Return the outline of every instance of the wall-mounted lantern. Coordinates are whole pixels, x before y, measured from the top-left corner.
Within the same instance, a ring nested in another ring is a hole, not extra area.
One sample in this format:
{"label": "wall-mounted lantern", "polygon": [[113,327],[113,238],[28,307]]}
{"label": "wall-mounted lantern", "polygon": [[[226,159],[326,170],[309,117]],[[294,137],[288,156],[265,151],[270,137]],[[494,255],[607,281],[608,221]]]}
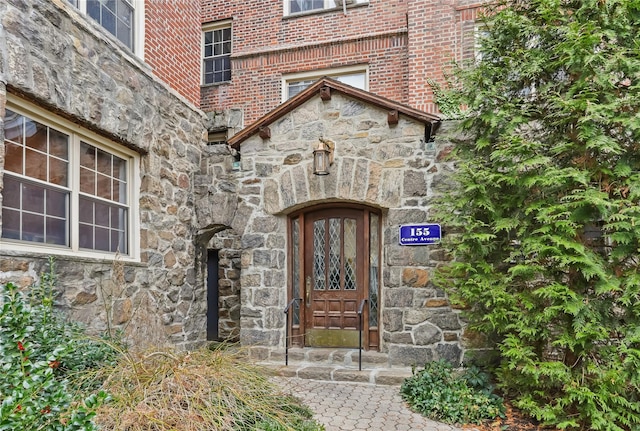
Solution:
{"label": "wall-mounted lantern", "polygon": [[335,146],[334,142],[330,140],[326,139],[320,138],[317,146],[313,152],[313,173],[316,175],[329,175],[329,168],[333,163],[333,153]]}

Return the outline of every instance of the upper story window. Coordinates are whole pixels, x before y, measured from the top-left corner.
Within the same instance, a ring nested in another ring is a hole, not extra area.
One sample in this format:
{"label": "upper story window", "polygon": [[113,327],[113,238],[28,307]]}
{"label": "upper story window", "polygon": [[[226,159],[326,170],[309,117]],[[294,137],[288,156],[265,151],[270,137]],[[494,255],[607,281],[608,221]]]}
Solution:
{"label": "upper story window", "polygon": [[349,67],[334,69],[317,70],[304,73],[288,75],[283,78],[283,90],[282,101],[285,101],[296,95],[315,82],[319,79],[326,76],[360,89],[368,90],[368,71],[366,66],[358,66],[354,67]]}
{"label": "upper story window", "polygon": [[132,0],[66,0],[92,18],[130,49],[141,56],[143,52],[142,35],[142,31],[144,24],[143,12],[144,2]]}
{"label": "upper story window", "polygon": [[24,103],[9,104],[6,110],[4,136],[5,158],[2,196],[2,231],[0,239],[0,249],[4,249],[113,258],[117,252],[124,257],[137,258],[136,235],[136,205],[134,181],[138,160],[134,153],[79,127]]}
{"label": "upper story window", "polygon": [[232,36],[231,21],[224,21],[203,27],[202,62],[202,84],[209,84],[231,81],[231,64]]}
{"label": "upper story window", "polygon": [[342,8],[345,6],[368,3],[370,0],[285,0],[284,5],[284,15],[288,15],[309,12],[320,11],[330,9]]}

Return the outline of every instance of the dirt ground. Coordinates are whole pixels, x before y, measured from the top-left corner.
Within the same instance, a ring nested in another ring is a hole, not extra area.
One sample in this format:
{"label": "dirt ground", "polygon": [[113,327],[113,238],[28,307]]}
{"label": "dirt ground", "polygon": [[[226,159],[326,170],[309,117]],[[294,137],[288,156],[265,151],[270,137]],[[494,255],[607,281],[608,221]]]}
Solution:
{"label": "dirt ground", "polygon": [[463,429],[474,429],[482,431],[559,431],[552,427],[544,427],[538,424],[532,419],[526,416],[519,411],[508,404],[507,403],[506,412],[506,416],[504,419],[500,418],[496,420],[480,425],[472,425],[464,426]]}

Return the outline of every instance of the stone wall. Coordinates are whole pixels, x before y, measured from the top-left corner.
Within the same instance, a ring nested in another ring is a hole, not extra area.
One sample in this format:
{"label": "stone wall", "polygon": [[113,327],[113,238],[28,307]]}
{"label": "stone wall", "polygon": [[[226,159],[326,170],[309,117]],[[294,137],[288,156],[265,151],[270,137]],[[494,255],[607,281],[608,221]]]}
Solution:
{"label": "stone wall", "polygon": [[[64,0],[7,0],[0,3],[0,119],[4,118],[7,93],[30,100],[41,107],[140,153],[139,179],[140,263],[119,259],[103,260],[54,255],[59,290],[58,305],[69,313],[70,317],[85,322],[95,331],[118,327],[139,343],[172,344],[182,348],[190,348],[204,341],[206,325],[206,294],[201,268],[197,263],[197,236],[208,226],[196,223],[196,203],[200,198],[194,194],[196,177],[200,171],[205,143],[205,116],[150,73],[148,67],[115,41],[97,24],[81,14]],[[0,255],[0,282],[13,281],[25,287],[33,282],[47,267],[48,252],[20,253],[8,250]],[[199,209],[206,223],[214,225],[214,217],[206,214],[207,206]],[[0,138],[5,137],[0,123]],[[214,193],[215,185],[207,189]]]}
{"label": "stone wall", "polygon": [[[445,138],[438,137],[434,151],[428,151],[424,142],[425,125],[401,116],[399,124],[390,127],[387,123],[387,112],[332,91],[331,100],[325,102],[316,96],[270,124],[271,138],[263,140],[257,134],[242,143],[242,174],[238,191],[240,200],[236,220],[242,239],[242,299],[240,339],[243,344],[277,347],[284,347],[285,321],[283,312],[287,299],[287,213],[322,202],[347,202],[363,204],[381,209],[383,214],[383,277],[381,289],[381,350],[389,353],[389,361],[395,365],[420,365],[429,360],[445,359],[458,364],[463,357],[462,328],[459,311],[451,308],[444,293],[433,285],[430,277],[434,268],[445,260],[445,254],[439,246],[400,246],[398,239],[399,224],[437,221],[430,218],[431,200],[439,188],[446,184],[453,165],[445,160],[452,147]],[[320,137],[335,141],[335,162],[328,177],[312,175],[312,152]]]}

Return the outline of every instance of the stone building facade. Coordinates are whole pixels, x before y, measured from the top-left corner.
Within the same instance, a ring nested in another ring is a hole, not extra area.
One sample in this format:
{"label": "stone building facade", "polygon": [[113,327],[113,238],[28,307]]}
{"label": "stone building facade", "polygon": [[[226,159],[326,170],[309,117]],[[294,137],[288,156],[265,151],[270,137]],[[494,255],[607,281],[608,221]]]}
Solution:
{"label": "stone building facade", "polygon": [[[241,152],[241,169],[237,174],[239,203],[234,228],[243,245],[241,283],[240,340],[243,345],[252,346],[257,357],[265,357],[284,346],[288,324],[292,344],[302,346],[356,347],[357,307],[365,304],[363,329],[366,349],[387,352],[392,365],[419,364],[442,358],[458,364],[463,358],[463,329],[458,310],[452,309],[443,292],[434,286],[430,279],[433,269],[447,259],[439,245],[409,246],[399,244],[399,225],[430,222],[431,201],[454,167],[445,159],[452,146],[444,139],[434,139],[434,132],[440,125],[439,118],[329,79],[324,78],[231,138],[229,143]],[[332,143],[334,161],[327,175],[313,175],[314,150],[321,140]],[[289,319],[283,311],[292,300],[293,313]],[[352,280],[349,270],[357,274]]]}
{"label": "stone building facade", "polygon": [[[430,222],[431,201],[453,168],[445,157],[451,149],[439,117],[411,107],[406,88],[395,94],[393,78],[379,88],[383,96],[324,77],[279,105],[280,88],[259,100],[205,105],[225,112],[221,115],[206,114],[196,106],[191,87],[177,88],[181,75],[158,66],[161,62],[149,45],[142,59],[66,0],[10,0],[0,3],[0,185],[1,200],[0,280],[28,288],[54,261],[60,308],[95,331],[123,330],[134,344],[169,344],[188,350],[213,339],[237,339],[261,357],[282,350],[289,330],[293,345],[354,347],[355,334],[363,327],[366,348],[388,353],[391,364],[406,365],[442,358],[458,363],[466,354],[462,320],[430,278],[434,268],[446,258],[438,245],[410,246],[399,245],[399,225]],[[385,37],[356,37],[345,45],[327,39],[318,46],[292,51],[299,67],[309,59],[301,55],[330,49],[353,53],[368,45],[370,60],[384,52],[389,62],[408,67],[395,51],[407,36],[390,29]],[[321,141],[332,147],[333,164],[322,177],[312,173],[314,151]],[[371,0],[348,8],[347,21],[383,9],[385,2]],[[233,86],[246,89],[261,74],[279,83],[283,81],[258,68],[234,76]],[[333,11],[288,19],[288,23],[338,19]],[[144,2],[150,18],[162,17],[161,2]],[[229,130],[228,141],[211,140],[211,132]],[[258,57],[248,51],[232,61],[256,62]],[[202,92],[225,92],[226,85],[203,88]],[[397,25],[404,15],[404,1],[398,0]],[[149,34],[148,42],[164,45],[167,40]],[[190,30],[183,35],[190,47],[195,33]],[[293,300],[292,313],[286,316],[283,311]],[[321,55],[317,67],[330,66]],[[350,64],[346,56],[333,64]],[[294,43],[284,35],[280,43]],[[223,2],[231,9],[238,2]]]}
{"label": "stone building facade", "polygon": [[206,329],[206,296],[202,270],[197,264],[197,236],[201,230],[196,218],[195,182],[206,157],[206,116],[155,76],[147,65],[103,29],[65,1],[9,0],[0,4],[0,119],[2,214],[2,238],[0,242],[0,280],[26,287],[47,270],[52,255],[60,294],[57,304],[73,318],[85,322],[92,330],[121,329],[138,343],[169,343],[188,349],[204,341]]}

